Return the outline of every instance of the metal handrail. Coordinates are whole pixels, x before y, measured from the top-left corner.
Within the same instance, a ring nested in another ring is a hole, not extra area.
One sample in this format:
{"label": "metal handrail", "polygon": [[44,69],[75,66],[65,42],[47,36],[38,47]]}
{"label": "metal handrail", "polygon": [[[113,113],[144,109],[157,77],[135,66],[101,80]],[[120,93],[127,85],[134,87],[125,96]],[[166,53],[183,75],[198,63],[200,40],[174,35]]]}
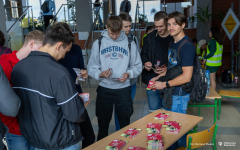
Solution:
{"label": "metal handrail", "polygon": [[[105,2],[99,3],[93,3],[89,2],[89,6],[91,4],[100,4],[100,7],[97,13],[93,23],[91,29],[89,33],[89,35],[84,45],[85,51],[86,64],[85,65],[89,64],[88,63],[88,61],[87,48],[91,33],[92,33],[93,33],[93,30],[95,26],[98,19],[99,19],[98,15],[99,17],[100,10],[103,6],[103,3]],[[89,79],[88,77],[87,82],[88,88],[90,83],[89,84]],[[93,34],[92,34],[92,38],[93,38]],[[98,28],[99,30],[99,25]]]}
{"label": "metal handrail", "polygon": [[[74,5],[76,4],[62,4],[60,8],[58,10],[51,22],[51,24],[50,22],[48,26],[45,31],[45,32],[49,29],[52,23],[53,23],[57,16],[63,6],[64,5],[68,5],[69,6]],[[64,6],[64,8],[65,8],[65,7]],[[66,20],[65,19],[65,21],[66,21]]]}
{"label": "metal handrail", "polygon": [[[87,45],[90,38],[91,33],[92,33],[98,19],[98,16],[100,12],[100,8],[97,13],[96,17],[93,24],[92,25],[91,29],[89,33],[89,35],[84,45],[85,50],[86,49],[88,45]],[[101,4],[100,7],[101,9],[102,7],[102,3],[99,4]],[[95,3],[90,3],[93,4]]]}
{"label": "metal handrail", "polygon": [[[13,24],[7,31],[8,34],[9,32],[18,21],[22,19],[22,18],[25,14],[26,11],[31,7],[32,9],[32,6],[22,6],[18,7],[5,7],[8,8],[20,8],[27,7],[27,8],[22,14]],[[34,30],[35,30],[34,21],[33,22],[33,17],[32,15],[33,29]],[[32,14],[33,16],[33,12],[32,10]]]}
{"label": "metal handrail", "polygon": [[136,11],[135,15],[135,19],[134,28],[134,32],[135,34],[136,24],[138,15],[137,11],[138,13],[138,8],[139,6],[137,1]]}
{"label": "metal handrail", "polygon": [[4,7],[7,8],[22,8],[29,7],[33,7],[31,6],[19,6],[17,7]]}
{"label": "metal handrail", "polygon": [[[139,27],[139,22],[137,23],[139,16],[139,7],[140,9],[138,2],[137,3],[135,17],[135,22],[133,32],[135,33],[133,33],[135,37],[137,37],[138,42],[141,44],[141,37],[139,40],[139,30],[140,32]],[[140,74],[139,78],[140,84],[140,88],[142,84],[142,79],[140,78],[142,78]],[[136,33],[136,28],[138,28],[138,30]]]}

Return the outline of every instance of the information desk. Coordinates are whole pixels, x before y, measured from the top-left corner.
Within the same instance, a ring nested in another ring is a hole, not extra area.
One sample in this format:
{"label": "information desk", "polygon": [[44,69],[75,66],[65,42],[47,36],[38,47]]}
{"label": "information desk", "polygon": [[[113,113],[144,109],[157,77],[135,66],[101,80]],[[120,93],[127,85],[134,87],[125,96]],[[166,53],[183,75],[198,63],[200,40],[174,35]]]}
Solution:
{"label": "information desk", "polygon": [[[127,126],[120,130],[93,144],[82,150],[105,150],[107,145],[111,143],[113,140],[117,139],[126,140],[130,142],[125,146],[123,150],[128,150],[126,149],[130,146],[138,146],[142,147],[147,148],[147,130],[146,132],[147,123],[159,123],[163,124],[164,122],[165,121],[153,119],[155,118],[153,117],[160,113],[166,113],[170,114],[170,117],[165,120],[168,121],[175,121],[183,125],[182,126],[182,127],[179,133],[179,134],[166,133],[166,129],[164,127],[162,130],[160,134],[163,136],[163,140],[164,146],[165,149],[172,145],[175,142],[186,133],[190,130],[202,120],[203,120],[203,117],[196,116],[184,114],[176,113],[159,109],[159,110],[155,111],[144,117]],[[143,130],[134,138],[133,139],[120,136],[123,133],[129,129],[130,128],[138,128]]]}

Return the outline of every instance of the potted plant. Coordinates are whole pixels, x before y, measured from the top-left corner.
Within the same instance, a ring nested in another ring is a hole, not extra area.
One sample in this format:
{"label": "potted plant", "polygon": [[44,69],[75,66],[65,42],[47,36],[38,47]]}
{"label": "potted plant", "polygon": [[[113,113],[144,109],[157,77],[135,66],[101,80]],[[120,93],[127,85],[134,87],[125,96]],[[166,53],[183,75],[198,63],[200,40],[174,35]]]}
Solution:
{"label": "potted plant", "polygon": [[195,16],[190,16],[192,17],[188,17],[188,27],[190,28],[194,28]]}
{"label": "potted plant", "polygon": [[147,22],[148,22],[147,16],[143,14],[139,14],[139,22],[141,25],[141,27],[145,27]]}
{"label": "potted plant", "polygon": [[[209,5],[206,7],[202,7],[204,8],[198,7],[198,12],[194,14],[197,19],[198,24],[200,22],[204,23],[205,28],[206,32],[206,35],[208,35],[210,29],[210,25],[209,21],[211,18],[212,14],[209,12],[211,12],[209,6]],[[210,38],[209,39],[210,41]]]}

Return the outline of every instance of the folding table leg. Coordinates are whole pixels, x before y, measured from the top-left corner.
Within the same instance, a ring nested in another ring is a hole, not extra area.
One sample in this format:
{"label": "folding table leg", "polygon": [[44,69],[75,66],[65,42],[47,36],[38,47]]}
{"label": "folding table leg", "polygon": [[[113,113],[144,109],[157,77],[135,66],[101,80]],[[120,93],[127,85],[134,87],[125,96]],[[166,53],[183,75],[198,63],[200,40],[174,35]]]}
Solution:
{"label": "folding table leg", "polygon": [[214,110],[214,123],[216,123],[217,115],[217,105],[218,99],[215,99]]}
{"label": "folding table leg", "polygon": [[220,120],[221,110],[221,99],[218,99],[218,103],[219,107],[218,112],[219,110],[218,115],[218,120]]}

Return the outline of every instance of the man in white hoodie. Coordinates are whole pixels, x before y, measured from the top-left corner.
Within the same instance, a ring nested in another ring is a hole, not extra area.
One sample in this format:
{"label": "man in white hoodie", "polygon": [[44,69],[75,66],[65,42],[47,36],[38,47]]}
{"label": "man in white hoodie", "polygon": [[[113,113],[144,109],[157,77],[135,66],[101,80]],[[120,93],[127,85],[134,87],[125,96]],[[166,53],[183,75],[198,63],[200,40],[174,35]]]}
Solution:
{"label": "man in white hoodie", "polygon": [[[120,129],[130,124],[130,118],[133,112],[133,103],[131,99],[130,79],[135,78],[141,73],[142,68],[141,59],[135,43],[133,40],[129,46],[128,42],[128,38],[125,33],[122,29],[122,19],[118,16],[110,16],[107,20],[106,30],[102,31],[102,39],[99,43],[99,39],[94,42],[92,47],[92,51],[89,62],[87,68],[90,76],[97,80],[101,80],[97,89],[96,111],[96,115],[98,118],[98,122],[99,130],[97,140],[100,140],[108,135],[108,130],[111,119],[112,118],[113,106],[115,107],[118,118],[120,125]],[[102,44],[99,46],[100,42]]]}

